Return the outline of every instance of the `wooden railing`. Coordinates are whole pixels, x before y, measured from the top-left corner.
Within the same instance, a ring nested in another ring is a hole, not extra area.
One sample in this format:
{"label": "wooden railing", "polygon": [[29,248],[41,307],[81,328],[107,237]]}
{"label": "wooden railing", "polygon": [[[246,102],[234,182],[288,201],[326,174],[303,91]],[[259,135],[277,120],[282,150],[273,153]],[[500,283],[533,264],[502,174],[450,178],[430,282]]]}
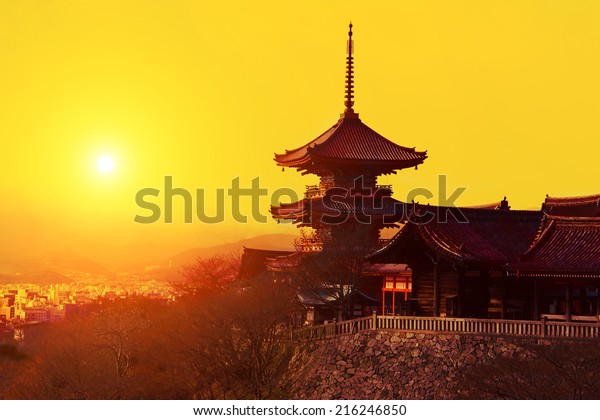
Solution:
{"label": "wooden railing", "polygon": [[537,337],[555,337],[588,338],[600,337],[600,322],[573,322],[549,321],[544,318],[539,321],[488,319],[399,316],[383,316],[374,314],[373,316],[303,328],[292,331],[292,340],[298,341],[311,340],[319,340],[356,333],[369,330],[393,330],[427,332],[442,332],[468,334],[486,334]]}

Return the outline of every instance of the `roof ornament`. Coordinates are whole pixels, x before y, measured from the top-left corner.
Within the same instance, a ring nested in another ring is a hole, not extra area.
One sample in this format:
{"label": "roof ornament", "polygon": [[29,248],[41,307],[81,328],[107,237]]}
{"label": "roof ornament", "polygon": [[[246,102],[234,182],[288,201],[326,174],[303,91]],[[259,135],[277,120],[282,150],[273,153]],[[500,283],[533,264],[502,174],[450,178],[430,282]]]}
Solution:
{"label": "roof ornament", "polygon": [[353,106],[354,104],[354,88],[353,51],[354,49],[352,37],[353,34],[352,29],[353,25],[350,22],[349,27],[347,46],[346,80],[345,101],[345,108],[344,114],[354,114]]}

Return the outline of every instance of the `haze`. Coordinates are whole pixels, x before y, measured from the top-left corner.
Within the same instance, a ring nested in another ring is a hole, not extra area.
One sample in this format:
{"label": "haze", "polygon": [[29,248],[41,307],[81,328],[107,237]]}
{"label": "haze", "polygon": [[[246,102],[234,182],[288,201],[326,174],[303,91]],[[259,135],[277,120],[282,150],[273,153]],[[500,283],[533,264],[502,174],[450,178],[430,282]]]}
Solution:
{"label": "haze", "polygon": [[[599,192],[596,170],[599,146],[600,3],[593,1],[572,2],[520,0],[496,2],[438,0],[423,2],[305,1],[221,2],[104,0],[100,2],[40,1],[0,1],[0,138],[2,143],[0,190],[0,251],[4,258],[37,258],[55,252],[71,252],[109,265],[147,251],[167,256],[191,247],[217,244],[265,233],[295,233],[295,228],[273,222],[238,224],[229,215],[223,224],[183,223],[183,210],[176,211],[174,223],[135,224],[134,217],[142,212],[133,201],[137,191],[147,187],[163,189],[164,176],[171,176],[176,187],[206,190],[208,213],[213,213],[215,188],[228,188],[237,176],[244,188],[258,175],[263,188],[291,187],[299,192],[317,179],[278,169],[272,159],[274,153],[301,146],[333,125],[342,111],[347,23],[354,23],[356,70],[356,110],[367,124],[396,143],[428,151],[429,157],[418,171],[405,170],[383,181],[394,184],[395,197],[402,200],[411,188],[425,187],[437,194],[437,176],[446,173],[450,192],[459,185],[468,188],[456,204],[471,205],[498,201],[506,194],[513,208],[539,208],[545,196],[585,195]],[[101,155],[114,156],[115,170],[102,174],[95,165]],[[261,199],[261,209],[268,216],[269,199]]]}

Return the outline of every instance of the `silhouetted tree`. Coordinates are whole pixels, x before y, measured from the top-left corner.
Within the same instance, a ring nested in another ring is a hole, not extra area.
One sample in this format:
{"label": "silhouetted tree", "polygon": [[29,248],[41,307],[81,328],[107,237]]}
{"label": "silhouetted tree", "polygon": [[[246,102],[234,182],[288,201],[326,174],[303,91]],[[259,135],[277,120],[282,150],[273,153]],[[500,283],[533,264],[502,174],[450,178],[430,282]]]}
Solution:
{"label": "silhouetted tree", "polygon": [[[313,231],[303,230],[300,238],[296,243],[299,259],[296,269],[291,272],[292,283],[303,293],[331,308],[341,319],[348,319],[351,313],[352,299],[362,280],[362,271],[365,264],[365,256],[372,250],[366,239],[369,227],[356,226],[343,232],[337,232],[334,240],[322,239]],[[305,243],[323,243],[322,250],[315,252],[303,252]]]}
{"label": "silhouetted tree", "polygon": [[192,264],[186,265],[182,268],[183,280],[171,283],[174,291],[179,297],[185,297],[209,294],[225,290],[234,284],[238,274],[240,265],[240,259],[239,255],[232,254],[228,255],[218,255],[207,257],[198,257],[196,261]]}
{"label": "silhouetted tree", "polygon": [[21,399],[128,399],[141,398],[150,399],[189,398],[193,391],[188,379],[189,375],[183,358],[172,356],[182,354],[179,342],[172,337],[171,332],[181,322],[172,305],[141,298],[131,298],[121,301],[102,303],[100,311],[83,317],[53,324],[37,325],[35,333],[25,333],[24,350],[31,358],[21,364],[19,374],[15,376],[7,390],[6,397]]}

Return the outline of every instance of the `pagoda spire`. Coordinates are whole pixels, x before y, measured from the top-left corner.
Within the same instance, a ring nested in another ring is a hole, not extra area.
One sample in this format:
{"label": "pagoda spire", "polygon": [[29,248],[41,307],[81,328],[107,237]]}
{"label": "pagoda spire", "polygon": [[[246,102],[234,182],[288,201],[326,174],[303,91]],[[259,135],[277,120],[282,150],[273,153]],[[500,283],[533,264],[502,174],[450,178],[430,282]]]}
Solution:
{"label": "pagoda spire", "polygon": [[350,22],[349,27],[347,46],[346,80],[345,99],[345,108],[344,115],[353,115],[354,113],[353,107],[354,103],[354,81],[353,58],[353,51],[354,49],[352,37],[353,34],[352,29],[353,25]]}

